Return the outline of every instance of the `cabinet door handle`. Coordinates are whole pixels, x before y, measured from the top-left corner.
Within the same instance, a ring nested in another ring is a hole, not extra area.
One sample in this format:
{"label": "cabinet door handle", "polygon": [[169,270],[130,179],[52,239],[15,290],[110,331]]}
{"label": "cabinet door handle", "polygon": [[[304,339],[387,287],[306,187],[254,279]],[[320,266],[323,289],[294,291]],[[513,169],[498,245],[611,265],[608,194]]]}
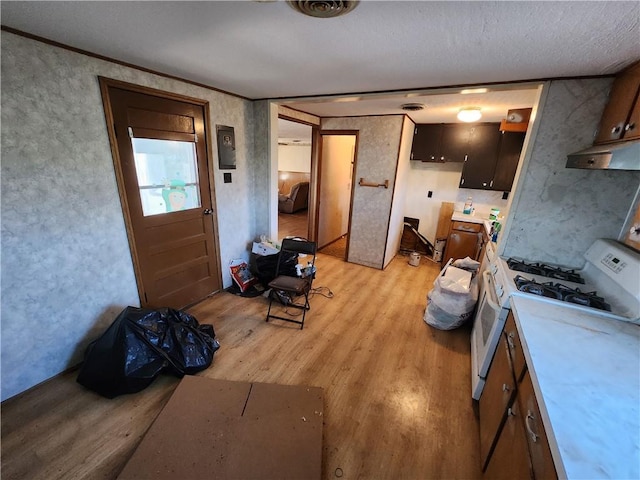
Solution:
{"label": "cabinet door handle", "polygon": [[483,182],[483,186],[487,186],[487,183],[485,182]]}
{"label": "cabinet door handle", "polygon": [[414,158],[414,154],[412,151],[410,158],[412,161]]}
{"label": "cabinet door handle", "polygon": [[621,132],[622,128],[620,125],[617,125],[612,128],[611,133],[612,135],[619,134]]}
{"label": "cabinet door handle", "polygon": [[502,391],[505,392],[511,391],[510,390],[510,386],[508,384],[504,383],[502,387]]}
{"label": "cabinet door handle", "polygon": [[510,407],[511,408],[508,408],[507,412],[507,416],[516,416],[516,414],[514,410]]}
{"label": "cabinet door handle", "polygon": [[625,131],[629,131],[634,129],[635,127],[635,123],[630,123],[625,126]]}
{"label": "cabinet door handle", "polygon": [[533,442],[536,443],[539,437],[532,429],[530,425],[530,420],[535,420],[533,413],[529,410],[528,409],[527,414],[525,420],[525,424],[528,432]]}
{"label": "cabinet door handle", "polygon": [[515,349],[515,345],[513,340],[515,335],[513,332],[509,332],[507,336],[507,340],[509,347],[511,350]]}
{"label": "cabinet door handle", "polygon": [[464,157],[464,162],[467,162],[468,156],[466,153]]}

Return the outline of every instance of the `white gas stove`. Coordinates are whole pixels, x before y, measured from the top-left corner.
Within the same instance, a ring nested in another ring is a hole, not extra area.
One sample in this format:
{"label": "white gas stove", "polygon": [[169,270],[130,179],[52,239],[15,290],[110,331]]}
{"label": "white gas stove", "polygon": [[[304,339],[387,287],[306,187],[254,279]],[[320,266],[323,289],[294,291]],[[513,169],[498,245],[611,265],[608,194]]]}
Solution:
{"label": "white gas stove", "polygon": [[511,258],[506,260],[496,256],[490,267],[494,279],[496,294],[502,307],[508,308],[508,300],[511,295],[535,295],[545,302],[562,302],[571,308],[586,309],[611,318],[640,323],[640,254],[612,240],[596,240],[585,254],[586,263],[582,269],[577,270],[525,260]]}
{"label": "white gas stove", "polygon": [[475,317],[471,338],[472,368],[472,396],[475,400],[480,398],[488,371],[510,308],[509,298],[514,295],[533,296],[540,300],[542,309],[545,302],[560,303],[569,308],[592,312],[607,318],[640,324],[640,254],[615,241],[600,239],[595,241],[584,255],[586,261],[584,267],[579,270],[545,264],[532,260],[502,259],[488,249],[486,261],[489,265],[483,273],[478,306]]}

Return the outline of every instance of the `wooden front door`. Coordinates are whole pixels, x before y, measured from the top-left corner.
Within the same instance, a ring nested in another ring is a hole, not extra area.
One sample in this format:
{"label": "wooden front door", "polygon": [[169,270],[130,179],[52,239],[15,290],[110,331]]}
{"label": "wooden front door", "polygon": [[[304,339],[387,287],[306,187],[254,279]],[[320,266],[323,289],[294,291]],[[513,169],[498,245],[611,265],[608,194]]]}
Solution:
{"label": "wooden front door", "polygon": [[194,103],[177,98],[168,98],[155,91],[132,91],[118,82],[101,79],[101,83],[116,168],[142,306],[182,308],[194,303],[219,290],[221,284],[207,155],[207,139],[205,133],[205,104]]}

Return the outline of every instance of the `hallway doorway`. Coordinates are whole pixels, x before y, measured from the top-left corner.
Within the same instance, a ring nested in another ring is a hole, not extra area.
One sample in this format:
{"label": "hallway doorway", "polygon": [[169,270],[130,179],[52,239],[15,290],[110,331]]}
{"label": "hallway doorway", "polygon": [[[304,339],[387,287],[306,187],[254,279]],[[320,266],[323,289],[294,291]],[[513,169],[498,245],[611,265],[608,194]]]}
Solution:
{"label": "hallway doorway", "polygon": [[357,131],[320,131],[320,157],[318,172],[317,241],[320,252],[347,260],[351,217],[351,208],[357,144]]}
{"label": "hallway doorway", "polygon": [[278,121],[278,241],[288,236],[296,236],[309,239],[309,203],[311,188],[312,130],[312,126],[280,117]]}

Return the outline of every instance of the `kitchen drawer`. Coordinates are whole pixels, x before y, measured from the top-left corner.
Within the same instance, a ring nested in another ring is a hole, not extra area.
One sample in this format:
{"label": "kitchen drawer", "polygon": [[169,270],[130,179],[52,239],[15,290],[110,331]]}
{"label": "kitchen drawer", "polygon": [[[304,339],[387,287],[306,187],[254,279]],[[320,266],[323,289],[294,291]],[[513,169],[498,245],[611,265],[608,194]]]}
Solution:
{"label": "kitchen drawer", "polygon": [[504,328],[504,332],[506,336],[510,354],[513,365],[515,380],[518,381],[523,377],[526,367],[526,363],[521,343],[514,319],[513,313],[510,311]]}
{"label": "kitchen drawer", "polygon": [[462,222],[458,221],[453,221],[451,228],[453,230],[458,230],[468,232],[473,232],[478,233],[483,230],[483,224],[479,223]]}
{"label": "kitchen drawer", "polygon": [[529,372],[527,371],[522,381],[519,386],[518,398],[520,409],[524,422],[534,476],[537,479],[557,479],[557,475],[545,430],[542,421]]}
{"label": "kitchen drawer", "polygon": [[513,400],[516,389],[516,385],[513,376],[506,337],[503,333],[493,358],[482,394],[479,401],[481,466],[484,468],[500,430],[508,408]]}

